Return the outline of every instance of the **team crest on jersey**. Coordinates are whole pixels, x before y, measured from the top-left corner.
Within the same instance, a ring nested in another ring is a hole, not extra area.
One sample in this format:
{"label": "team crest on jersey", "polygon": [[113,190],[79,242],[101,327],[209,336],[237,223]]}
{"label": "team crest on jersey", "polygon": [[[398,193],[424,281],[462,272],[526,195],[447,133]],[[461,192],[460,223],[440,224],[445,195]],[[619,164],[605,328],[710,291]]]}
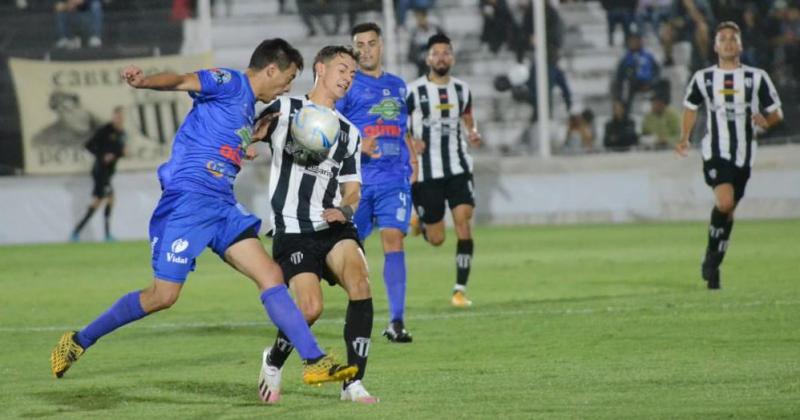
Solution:
{"label": "team crest on jersey", "polygon": [[223,84],[228,82],[232,79],[231,73],[226,70],[221,69],[217,68],[214,68],[209,70],[213,78],[217,84]]}
{"label": "team crest on jersey", "polygon": [[382,119],[387,120],[393,120],[397,119],[401,112],[401,106],[399,102],[394,98],[384,98],[381,102],[371,107],[368,112],[369,115],[379,115]]}

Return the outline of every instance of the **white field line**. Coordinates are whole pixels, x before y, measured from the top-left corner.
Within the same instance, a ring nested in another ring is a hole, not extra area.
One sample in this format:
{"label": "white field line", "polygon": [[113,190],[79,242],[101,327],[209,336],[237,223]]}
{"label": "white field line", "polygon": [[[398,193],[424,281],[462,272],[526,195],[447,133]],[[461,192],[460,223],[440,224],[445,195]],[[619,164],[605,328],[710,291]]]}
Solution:
{"label": "white field line", "polygon": [[[441,313],[413,314],[406,317],[406,321],[432,321],[465,318],[486,318],[530,315],[559,316],[606,314],[648,311],[659,311],[666,312],[700,308],[712,308],[730,310],[753,307],[776,306],[793,306],[800,305],[800,300],[790,300],[786,301],[758,301],[716,304],[703,302],[650,306],[615,306],[558,309],[541,309],[498,311],[481,311],[476,308],[463,310],[459,312]],[[267,318],[261,321],[227,322],[197,322],[175,323],[152,323],[138,324],[136,328],[155,330],[181,330],[211,328],[225,328],[230,329],[266,326],[273,326]],[[15,333],[45,332],[75,330],[81,327],[63,325],[52,325],[48,326],[0,326],[0,332]],[[319,319],[316,324],[343,324],[343,319]]]}

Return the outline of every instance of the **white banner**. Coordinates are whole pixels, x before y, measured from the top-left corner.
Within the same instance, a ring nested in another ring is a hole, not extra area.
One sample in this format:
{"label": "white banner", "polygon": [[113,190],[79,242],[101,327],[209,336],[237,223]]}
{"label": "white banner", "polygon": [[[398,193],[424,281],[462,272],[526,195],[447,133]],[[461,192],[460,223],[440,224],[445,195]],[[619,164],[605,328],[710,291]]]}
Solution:
{"label": "white banner", "polygon": [[83,146],[98,128],[109,122],[113,109],[118,106],[124,107],[127,156],[119,162],[118,170],[145,169],[153,168],[168,158],[173,136],[192,104],[191,98],[184,92],[163,92],[133,89],[126,84],[119,75],[122,68],[130,64],[137,64],[148,75],[166,71],[185,73],[211,66],[211,54],[200,55],[71,62],[56,62],[11,58],[9,62],[16,91],[22,130],[25,172],[29,174],[58,174],[87,172],[92,165],[92,157]]}

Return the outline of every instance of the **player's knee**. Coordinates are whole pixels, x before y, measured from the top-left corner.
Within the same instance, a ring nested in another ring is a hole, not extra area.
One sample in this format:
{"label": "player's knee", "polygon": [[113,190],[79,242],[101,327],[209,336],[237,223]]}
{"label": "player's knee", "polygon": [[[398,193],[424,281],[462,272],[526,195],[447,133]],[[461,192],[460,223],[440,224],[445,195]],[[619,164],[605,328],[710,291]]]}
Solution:
{"label": "player's knee", "polygon": [[371,290],[367,275],[362,276],[358,276],[354,281],[350,281],[347,288],[348,298],[351,300],[361,300],[366,299],[371,297]]}
{"label": "player's knee", "polygon": [[157,289],[152,293],[150,305],[153,309],[152,311],[158,311],[170,308],[172,306],[176,303],[179,297],[179,292],[177,291]]}
{"label": "player's knee", "polygon": [[321,301],[308,299],[298,302],[298,306],[304,318],[309,325],[312,325],[321,315],[323,310],[323,306]]}
{"label": "player's knee", "polygon": [[718,200],[717,207],[720,212],[726,214],[730,214],[734,211],[735,207],[735,200],[731,197],[725,197]]}
{"label": "player's knee", "polygon": [[271,262],[266,269],[260,272],[255,276],[255,280],[258,284],[261,291],[284,284],[283,273],[280,267],[277,263]]}
{"label": "player's knee", "polygon": [[432,234],[428,233],[427,237],[427,241],[432,245],[437,247],[442,245],[443,244],[445,240],[445,236],[442,234]]}

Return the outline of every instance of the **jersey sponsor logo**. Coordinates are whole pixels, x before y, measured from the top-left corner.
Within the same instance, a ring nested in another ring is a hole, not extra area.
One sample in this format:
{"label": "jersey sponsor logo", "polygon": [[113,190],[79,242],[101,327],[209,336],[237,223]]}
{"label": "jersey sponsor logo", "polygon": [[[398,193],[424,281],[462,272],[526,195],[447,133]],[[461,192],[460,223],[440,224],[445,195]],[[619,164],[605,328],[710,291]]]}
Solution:
{"label": "jersey sponsor logo", "polygon": [[290,261],[295,265],[297,265],[301,263],[303,259],[304,255],[301,251],[293,252],[290,256]]}
{"label": "jersey sponsor logo", "polygon": [[455,107],[454,104],[440,104],[435,107],[438,110],[448,110],[448,111],[454,108]]}
{"label": "jersey sponsor logo", "polygon": [[371,107],[368,112],[369,115],[378,115],[381,119],[388,120],[396,120],[401,113],[401,105],[397,99],[393,98],[384,98],[381,102]]}
{"label": "jersey sponsor logo", "polygon": [[309,164],[304,168],[304,172],[310,175],[317,176],[321,176],[329,179],[335,176],[335,174],[333,170],[323,168],[316,164]]}
{"label": "jersey sponsor logo", "polygon": [[234,148],[228,145],[222,145],[219,150],[220,155],[232,161],[235,165],[240,165],[242,160],[242,149],[241,145]]}
{"label": "jersey sponsor logo", "polygon": [[224,84],[229,82],[232,78],[231,73],[226,70],[217,68],[213,68],[209,70],[212,77],[217,84]]}
{"label": "jersey sponsor logo", "polygon": [[402,131],[401,127],[394,125],[379,124],[377,125],[368,125],[363,128],[363,132],[365,137],[399,137],[402,135]]}
{"label": "jersey sponsor logo", "polygon": [[367,358],[369,351],[370,342],[370,338],[364,337],[358,337],[351,342],[352,346],[355,352],[359,357],[363,358]]}
{"label": "jersey sponsor logo", "polygon": [[207,170],[215,177],[218,178],[224,176],[225,168],[224,164],[214,161],[208,161],[206,165]]}
{"label": "jersey sponsor logo", "polygon": [[189,244],[188,240],[180,238],[172,242],[170,250],[173,251],[166,254],[166,258],[168,262],[179,264],[188,264],[188,258],[183,256],[177,255],[184,251],[188,248]]}

